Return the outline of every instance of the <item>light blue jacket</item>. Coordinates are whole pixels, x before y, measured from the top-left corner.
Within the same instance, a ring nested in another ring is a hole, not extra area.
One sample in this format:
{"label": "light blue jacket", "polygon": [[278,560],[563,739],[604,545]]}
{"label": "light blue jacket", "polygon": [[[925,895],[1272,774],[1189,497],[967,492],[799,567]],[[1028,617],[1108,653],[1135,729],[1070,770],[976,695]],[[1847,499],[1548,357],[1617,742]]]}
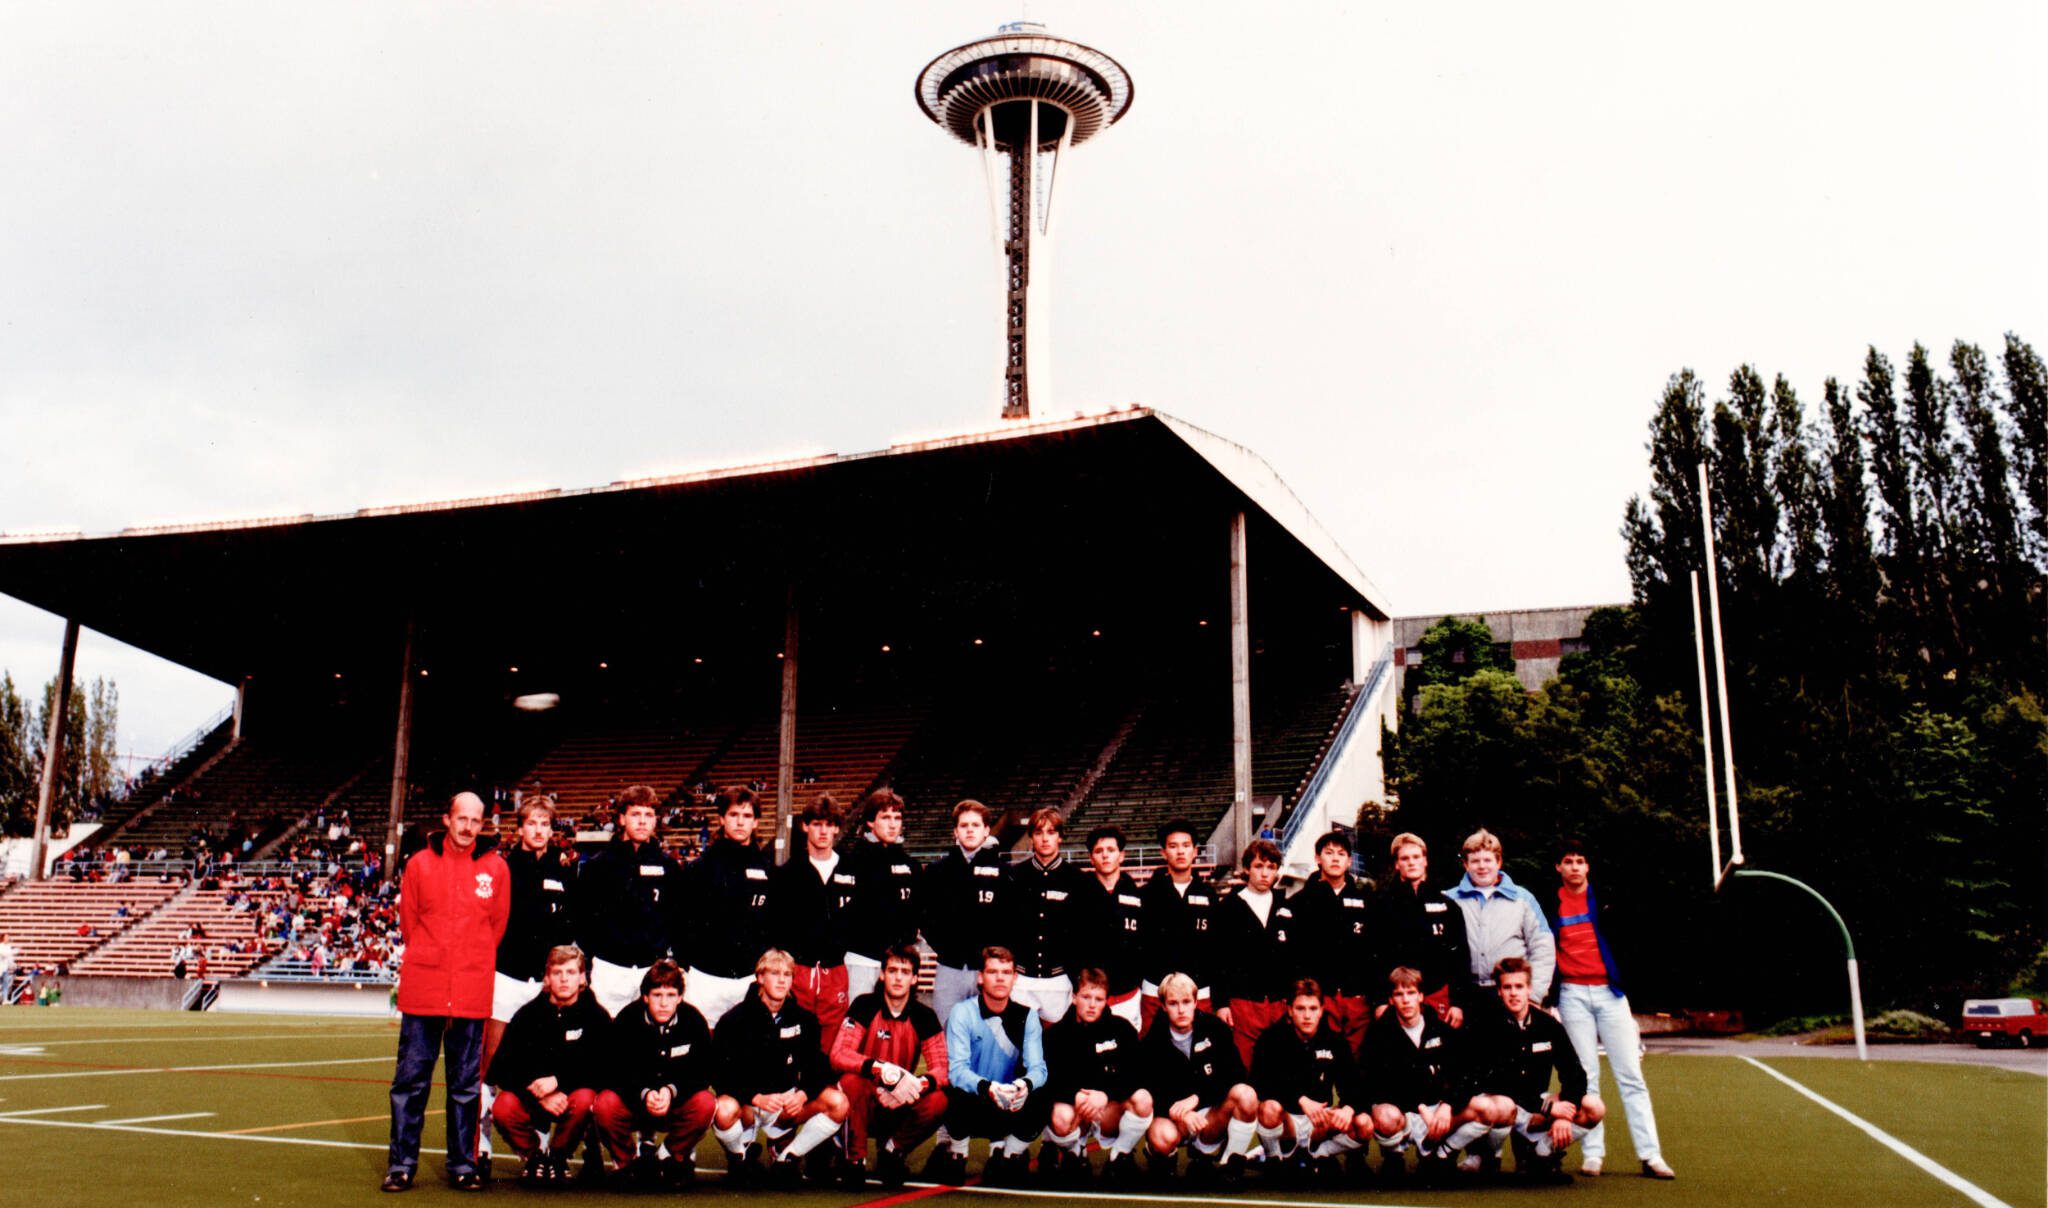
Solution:
{"label": "light blue jacket", "polygon": [[1484,890],[1473,885],[1468,874],[1455,887],[1444,891],[1445,896],[1459,905],[1465,917],[1468,947],[1474,981],[1481,986],[1492,986],[1494,965],[1508,956],[1523,956],[1532,966],[1531,1002],[1544,1003],[1555,974],[1555,944],[1545,913],[1535,896],[1501,872],[1497,885]]}
{"label": "light blue jacket", "polygon": [[1013,1020],[1022,1015],[1021,1046],[1013,1042],[1000,1017],[985,1016],[980,993],[953,1006],[945,1025],[949,1083],[968,1095],[979,1095],[986,1083],[1013,1083],[1022,1074],[1034,1089],[1044,1087],[1048,1075],[1044,1058],[1042,1028],[1037,1011],[1012,999],[1004,1014]]}

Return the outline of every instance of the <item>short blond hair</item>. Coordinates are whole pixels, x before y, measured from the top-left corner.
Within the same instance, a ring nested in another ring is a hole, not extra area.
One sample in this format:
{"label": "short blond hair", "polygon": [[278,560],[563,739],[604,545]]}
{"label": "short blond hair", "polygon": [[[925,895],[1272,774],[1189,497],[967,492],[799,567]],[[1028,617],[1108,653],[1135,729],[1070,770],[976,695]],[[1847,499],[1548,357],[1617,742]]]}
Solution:
{"label": "short blond hair", "polygon": [[1503,854],[1502,844],[1498,838],[1485,828],[1481,828],[1466,838],[1461,845],[1461,857],[1477,851],[1491,851],[1497,855]]}
{"label": "short blond hair", "polygon": [[777,970],[794,973],[795,963],[792,956],[784,950],[772,948],[765,951],[757,960],[754,970],[756,976],[770,970]]}
{"label": "short blond hair", "polygon": [[1417,834],[1410,832],[1403,832],[1393,837],[1390,843],[1389,850],[1390,857],[1398,858],[1403,847],[1411,845],[1417,846],[1425,856],[1428,852],[1427,843]]}
{"label": "short blond hair", "polygon": [[545,968],[549,970],[561,965],[574,964],[581,970],[585,968],[585,953],[576,945],[574,943],[552,946],[547,954]]}
{"label": "short blond hair", "polygon": [[1190,975],[1180,972],[1172,972],[1159,982],[1159,997],[1162,1003],[1170,997],[1177,997],[1183,994],[1191,998],[1197,997],[1197,984]]}

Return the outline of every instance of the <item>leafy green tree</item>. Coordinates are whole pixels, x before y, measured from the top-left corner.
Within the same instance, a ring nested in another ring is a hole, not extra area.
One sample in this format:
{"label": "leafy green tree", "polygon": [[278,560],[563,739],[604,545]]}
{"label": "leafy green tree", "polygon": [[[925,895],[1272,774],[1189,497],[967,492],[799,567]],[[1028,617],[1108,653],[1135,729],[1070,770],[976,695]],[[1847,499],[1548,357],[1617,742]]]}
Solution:
{"label": "leafy green tree", "polygon": [[2016,468],[2031,511],[2031,525],[2034,541],[2033,557],[2048,557],[2048,370],[2033,349],[2014,334],[2006,333],[2003,359],[2011,421],[2017,434],[2014,446]]}
{"label": "leafy green tree", "polygon": [[11,835],[24,835],[32,831],[35,788],[29,717],[10,674],[0,670],[0,829]]}
{"label": "leafy green tree", "polygon": [[1500,649],[1491,630],[1483,621],[1469,618],[1447,617],[1431,626],[1417,642],[1422,662],[1410,675],[1415,686],[1419,687],[1460,682],[1483,670],[1504,670],[1512,675],[1513,661],[1510,654]]}

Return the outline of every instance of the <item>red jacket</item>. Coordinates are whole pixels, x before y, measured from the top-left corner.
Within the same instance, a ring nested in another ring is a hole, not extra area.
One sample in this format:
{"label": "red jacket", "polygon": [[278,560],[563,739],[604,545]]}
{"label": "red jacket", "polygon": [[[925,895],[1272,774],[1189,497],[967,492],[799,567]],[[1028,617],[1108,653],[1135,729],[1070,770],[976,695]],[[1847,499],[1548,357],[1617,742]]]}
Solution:
{"label": "red jacket", "polygon": [[405,1014],[481,1019],[489,1017],[493,998],[496,951],[507,925],[510,906],[510,873],[504,859],[494,851],[495,837],[481,837],[467,853],[446,844],[438,833],[406,862],[401,883],[400,920],[405,949],[396,1006]]}

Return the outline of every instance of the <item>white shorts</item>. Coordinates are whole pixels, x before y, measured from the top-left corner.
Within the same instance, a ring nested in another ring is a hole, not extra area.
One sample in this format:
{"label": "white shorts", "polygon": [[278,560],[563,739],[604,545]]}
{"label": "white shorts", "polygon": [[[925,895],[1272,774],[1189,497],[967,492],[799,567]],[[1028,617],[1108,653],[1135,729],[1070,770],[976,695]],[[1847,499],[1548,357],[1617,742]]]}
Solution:
{"label": "white shorts", "polygon": [[640,985],[647,968],[616,965],[599,958],[592,957],[590,963],[589,982],[592,992],[607,1012],[615,1016],[628,1004],[640,997]]}
{"label": "white shorts", "polygon": [[494,975],[494,989],[490,1019],[500,1022],[509,1022],[516,1011],[537,996],[543,987],[539,980],[520,980],[497,971]]}
{"label": "white shorts", "polygon": [[873,991],[878,983],[882,968],[881,963],[869,957],[848,951],[845,961],[848,977],[848,1003],[864,994]]}
{"label": "white shorts", "polygon": [[715,1030],[720,1020],[743,1000],[748,990],[755,982],[754,977],[728,978],[691,968],[686,973],[683,999],[703,1015],[708,1026]]}
{"label": "white shorts", "polygon": [[1070,976],[1064,974],[1054,977],[1032,977],[1018,976],[1015,980],[1011,999],[1037,1010],[1043,1024],[1049,1026],[1064,1017],[1071,1005],[1073,993],[1073,983]]}
{"label": "white shorts", "polygon": [[1120,999],[1112,999],[1107,1008],[1108,1012],[1127,1021],[1135,1029],[1142,1029],[1141,993],[1133,990],[1127,997]]}

